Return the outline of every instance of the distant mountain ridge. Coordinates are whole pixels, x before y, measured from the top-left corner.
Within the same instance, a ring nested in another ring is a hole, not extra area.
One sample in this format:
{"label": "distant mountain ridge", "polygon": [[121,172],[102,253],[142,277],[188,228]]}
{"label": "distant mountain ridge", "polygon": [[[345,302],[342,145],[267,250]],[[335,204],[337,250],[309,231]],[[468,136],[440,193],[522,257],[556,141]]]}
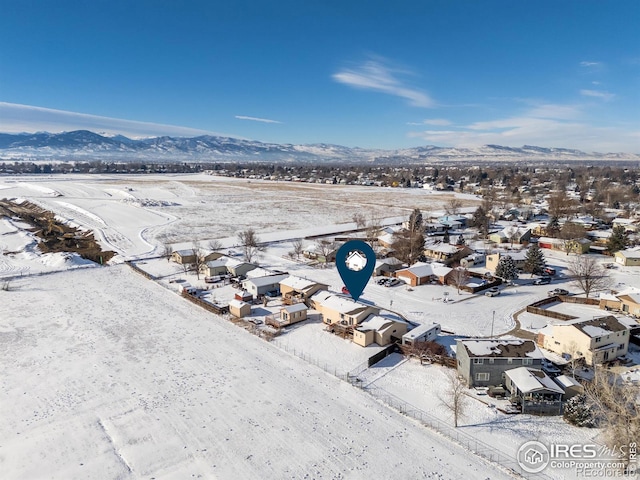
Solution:
{"label": "distant mountain ridge", "polygon": [[354,148],[328,144],[314,144],[302,145],[269,143],[228,137],[207,135],[192,137],[175,137],[165,136],[141,139],[131,139],[121,135],[107,136],[86,130],[78,130],[64,133],[49,133],[45,132],[14,134],[0,133],[0,159],[10,160],[113,161],[149,161],[160,162],[183,161],[207,161],[230,162],[234,161],[303,162],[367,162],[388,163],[399,162],[426,163],[444,161],[516,161],[521,160],[544,161],[577,161],[584,160],[635,161],[640,160],[640,155],[628,153],[588,153],[573,149],[540,147],[534,146],[513,147],[493,145],[469,148],[438,147],[432,145],[403,149],[385,150]]}

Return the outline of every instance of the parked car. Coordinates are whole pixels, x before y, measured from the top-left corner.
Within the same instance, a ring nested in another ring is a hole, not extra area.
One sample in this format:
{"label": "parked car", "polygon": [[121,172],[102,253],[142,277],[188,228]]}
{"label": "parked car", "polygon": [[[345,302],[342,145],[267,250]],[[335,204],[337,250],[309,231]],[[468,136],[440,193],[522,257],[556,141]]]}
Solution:
{"label": "parked car", "polygon": [[548,277],[544,277],[536,279],[533,283],[535,285],[543,285],[551,283],[551,278],[547,276]]}
{"label": "parked car", "polygon": [[376,283],[379,285],[384,285],[387,281],[389,279],[385,278],[382,278],[378,279]]}
{"label": "parked car", "polygon": [[556,270],[553,268],[549,267],[545,267],[543,270],[543,273],[545,273],[548,275],[552,276],[556,275]]}
{"label": "parked car", "polygon": [[492,287],[485,292],[485,296],[492,297],[494,297],[500,295],[501,292],[499,288],[497,287]]}
{"label": "parked car", "polygon": [[346,295],[350,294],[349,293],[349,291],[347,287],[345,286],[343,286],[341,290],[342,293]]}
{"label": "parked car", "polygon": [[400,284],[401,282],[399,279],[395,278],[390,278],[385,284],[385,286],[390,287],[392,287]]}
{"label": "parked car", "polygon": [[549,291],[548,294],[549,297],[563,295],[567,295],[570,293],[566,290],[561,288],[557,288]]}
{"label": "parked car", "polygon": [[279,290],[272,290],[267,292],[266,291],[265,296],[268,298],[275,298],[279,296],[281,294],[277,291]]}

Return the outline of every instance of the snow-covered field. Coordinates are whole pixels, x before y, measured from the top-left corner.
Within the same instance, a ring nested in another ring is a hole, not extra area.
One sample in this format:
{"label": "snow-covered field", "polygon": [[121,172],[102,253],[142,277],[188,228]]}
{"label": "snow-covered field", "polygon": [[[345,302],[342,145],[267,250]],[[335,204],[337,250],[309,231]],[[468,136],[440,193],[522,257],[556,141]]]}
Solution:
{"label": "snow-covered field", "polygon": [[508,478],[506,474],[342,381],[190,303],[122,265],[24,278],[15,281],[10,291],[1,291],[0,318],[2,415],[0,419],[0,467],[3,479],[172,478]]}
{"label": "snow-covered field", "polygon": [[[441,210],[447,197],[418,190],[247,181],[201,175],[0,177],[1,197],[29,200],[53,211],[60,219],[93,231],[105,247],[118,253],[111,267],[98,267],[71,254],[39,254],[34,237],[17,219],[0,219],[0,279],[10,288],[0,291],[0,406],[0,478],[61,478],[506,478],[508,474],[326,372],[346,373],[360,365],[380,348],[363,348],[324,332],[321,323],[310,321],[289,328],[271,344],[179,298],[170,280],[181,277],[204,288],[204,282],[158,255],[167,242],[180,249],[217,239],[232,248],[237,232],[251,225],[269,245],[259,263],[328,284],[331,290],[340,291],[342,283],[335,268],[318,269],[286,258],[293,238],[352,229],[352,214],[362,211],[395,222],[415,208],[433,212]],[[564,275],[550,285],[536,286],[525,276],[496,297],[475,296],[442,286],[384,287],[370,282],[360,300],[400,313],[416,323],[438,321],[445,330],[461,335],[502,335],[518,326],[513,315],[557,286],[575,291]],[[460,429],[510,456],[522,442],[538,438],[579,441],[596,437],[598,432],[574,429],[558,419],[506,416],[479,403]],[[390,369],[380,365],[361,374],[371,388],[392,392],[408,403],[450,422],[435,393],[445,386],[440,367],[423,367],[406,361]],[[620,267],[612,272],[618,289],[640,284],[640,272]],[[161,278],[157,283],[146,279],[119,262],[136,258],[140,267]],[[519,328],[535,331],[545,325],[538,317],[520,313]],[[208,294],[223,302],[232,299],[235,290],[228,286],[214,289]],[[549,263],[566,271],[566,256],[545,252]]]}

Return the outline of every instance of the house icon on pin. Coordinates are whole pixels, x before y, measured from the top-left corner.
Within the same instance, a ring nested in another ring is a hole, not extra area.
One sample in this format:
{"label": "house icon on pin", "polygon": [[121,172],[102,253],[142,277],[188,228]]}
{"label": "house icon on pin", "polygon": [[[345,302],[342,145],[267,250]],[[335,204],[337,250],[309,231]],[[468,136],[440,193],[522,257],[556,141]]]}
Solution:
{"label": "house icon on pin", "polygon": [[362,252],[355,250],[348,254],[345,262],[347,267],[348,268],[353,271],[360,271],[366,266],[367,262],[367,258]]}

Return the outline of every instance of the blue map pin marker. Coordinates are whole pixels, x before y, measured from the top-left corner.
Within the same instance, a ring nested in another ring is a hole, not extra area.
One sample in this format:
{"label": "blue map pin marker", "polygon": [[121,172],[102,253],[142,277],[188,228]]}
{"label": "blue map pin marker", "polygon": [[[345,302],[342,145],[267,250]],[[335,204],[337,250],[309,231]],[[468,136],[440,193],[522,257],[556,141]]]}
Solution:
{"label": "blue map pin marker", "polygon": [[336,265],[339,273],[353,300],[357,301],[368,282],[374,270],[376,258],[373,250],[366,242],[359,240],[350,240],[341,246],[336,253]]}

